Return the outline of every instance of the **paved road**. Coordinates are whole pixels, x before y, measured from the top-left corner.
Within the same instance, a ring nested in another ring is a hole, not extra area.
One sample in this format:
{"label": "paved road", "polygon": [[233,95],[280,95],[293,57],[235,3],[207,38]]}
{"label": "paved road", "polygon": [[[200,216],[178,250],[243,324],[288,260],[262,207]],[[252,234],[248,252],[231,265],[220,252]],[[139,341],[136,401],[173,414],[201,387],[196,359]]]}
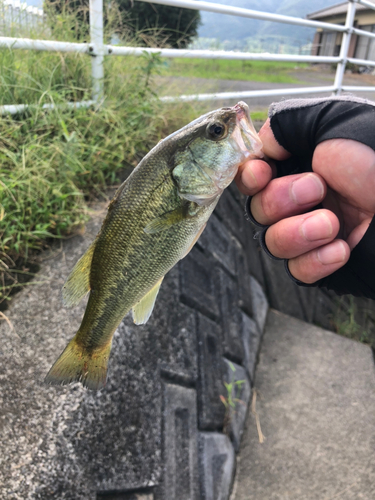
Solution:
{"label": "paved road", "polygon": [[[166,78],[159,77],[157,81],[161,95],[172,95],[191,94],[257,90],[276,89],[284,89],[297,88],[309,86],[328,86],[333,84],[335,74],[331,69],[314,66],[310,69],[295,70],[292,74],[301,83],[286,84],[262,82],[242,81],[193,78],[180,77]],[[371,75],[346,74],[344,80],[344,84],[354,86],[360,85],[365,86],[374,85],[374,92],[362,92],[357,95],[370,99],[375,100],[375,76]],[[285,94],[275,97],[263,97],[249,98],[245,99],[253,110],[262,109],[269,106],[272,102],[290,97],[294,97],[285,92]],[[239,99],[231,99],[223,101],[215,101],[216,105],[234,105]],[[297,97],[313,97],[315,94],[305,94]],[[324,94],[316,94],[320,97],[328,96],[330,93]],[[206,106],[206,103],[202,103],[202,108]]]}
{"label": "paved road", "polygon": [[254,416],[249,414],[243,437],[233,500],[373,500],[375,496],[375,370],[371,349],[367,346],[305,323],[272,310],[268,317],[256,375],[255,386],[258,392],[257,409],[262,431],[266,437],[265,443],[260,444]]}

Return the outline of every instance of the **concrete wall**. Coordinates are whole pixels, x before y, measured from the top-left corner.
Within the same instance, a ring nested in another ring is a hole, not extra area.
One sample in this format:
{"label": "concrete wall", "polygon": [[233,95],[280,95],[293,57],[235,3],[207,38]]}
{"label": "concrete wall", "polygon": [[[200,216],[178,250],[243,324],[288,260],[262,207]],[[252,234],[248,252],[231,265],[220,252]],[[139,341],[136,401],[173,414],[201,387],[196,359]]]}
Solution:
{"label": "concrete wall", "polygon": [[[97,232],[106,209],[99,206],[84,235],[73,237],[43,256],[37,285],[28,287],[14,298],[7,314],[13,325],[13,331],[4,320],[0,325],[0,420],[1,442],[0,467],[0,499],[143,500],[224,500],[228,498],[235,470],[235,455],[238,450],[251,394],[255,365],[268,307],[264,289],[273,307],[302,319],[325,324],[332,300],[317,290],[296,287],[286,276],[280,262],[271,261],[260,252],[252,227],[244,217],[244,201],[233,186],[224,193],[219,205],[197,245],[165,278],[152,317],[146,326],[136,327],[128,316],[121,324],[114,338],[108,384],[99,394],[86,391],[78,384],[66,387],[47,387],[42,381],[50,366],[77,330],[84,310],[84,304],[70,311],[63,308],[60,301],[60,289],[75,262],[88,246]],[[228,398],[228,392],[223,384],[243,380],[235,408],[228,413],[220,397]]]}
{"label": "concrete wall", "polygon": [[[93,217],[84,235],[73,238],[43,257],[39,277],[42,283],[28,287],[14,298],[7,314],[14,327],[12,332],[5,320],[0,324],[1,346],[1,412],[0,499],[116,499],[169,500],[228,499],[235,469],[235,454],[238,449],[250,398],[256,360],[268,306],[261,286],[264,282],[261,259],[251,226],[244,218],[243,203],[235,188],[230,188],[224,195],[200,241],[188,256],[165,277],[153,315],[146,326],[136,327],[128,316],[121,324],[114,338],[108,384],[99,394],[86,391],[78,384],[66,387],[49,387],[42,383],[45,373],[77,329],[84,309],[84,304],[73,310],[65,310],[60,303],[60,289],[74,263],[95,236],[104,215],[104,209]],[[236,395],[241,401],[228,413],[220,397],[229,398],[224,382],[231,383],[242,379],[241,389]]]}
{"label": "concrete wall", "polygon": [[305,321],[336,332],[353,339],[366,342],[375,348],[375,312],[374,301],[370,299],[358,298],[347,295],[340,297],[334,293],[325,289],[298,287],[289,279],[284,270],[284,262],[271,260],[262,252],[261,257],[264,280],[263,285],[270,307]]}

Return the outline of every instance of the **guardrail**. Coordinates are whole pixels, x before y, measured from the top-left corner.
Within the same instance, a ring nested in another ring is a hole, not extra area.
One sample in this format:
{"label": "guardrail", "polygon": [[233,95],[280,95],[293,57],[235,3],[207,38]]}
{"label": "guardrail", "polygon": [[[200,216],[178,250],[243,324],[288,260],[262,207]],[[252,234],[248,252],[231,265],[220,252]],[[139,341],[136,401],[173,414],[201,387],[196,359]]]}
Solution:
{"label": "guardrail", "polygon": [[[183,0],[137,0],[146,2],[212,12],[242,17],[325,29],[343,33],[342,43],[339,56],[313,56],[225,51],[177,49],[162,49],[138,47],[129,47],[105,45],[103,39],[103,0],[90,0],[90,43],[71,43],[46,40],[36,40],[21,38],[0,37],[0,47],[31,50],[86,53],[92,57],[92,100],[79,103],[68,103],[69,106],[89,106],[93,104],[99,104],[103,98],[103,61],[105,56],[124,56],[128,55],[139,56],[145,53],[157,53],[164,57],[254,60],[318,63],[338,63],[334,81],[331,86],[264,90],[237,92],[226,92],[207,94],[183,95],[175,97],[163,97],[162,101],[171,102],[178,100],[208,100],[232,98],[248,98],[264,96],[270,96],[333,92],[338,95],[343,91],[358,92],[375,90],[374,86],[343,86],[343,77],[347,62],[375,67],[375,61],[365,60],[348,57],[348,52],[351,34],[368,37],[375,38],[375,33],[354,28],[354,20],[357,2],[375,11],[375,4],[365,0],[349,0],[345,25],[340,25],[263,12],[201,1]],[[27,108],[28,104],[0,106],[0,114],[11,113],[17,113]]]}

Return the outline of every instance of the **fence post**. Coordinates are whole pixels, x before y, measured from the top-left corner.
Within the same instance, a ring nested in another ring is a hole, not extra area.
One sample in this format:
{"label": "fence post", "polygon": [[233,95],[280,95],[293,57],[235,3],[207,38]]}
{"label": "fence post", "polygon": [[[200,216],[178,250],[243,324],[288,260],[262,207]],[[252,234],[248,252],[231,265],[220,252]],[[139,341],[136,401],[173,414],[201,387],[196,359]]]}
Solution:
{"label": "fence post", "polygon": [[356,8],[355,4],[358,0],[348,0],[348,7],[345,25],[346,30],[343,34],[342,42],[341,46],[340,53],[341,62],[338,63],[336,73],[334,84],[335,89],[337,89],[333,92],[337,95],[341,95],[342,83],[344,74],[348,55],[348,51],[353,27]]}
{"label": "fence post", "polygon": [[103,82],[104,74],[103,61],[104,57],[103,34],[103,0],[90,0],[90,37],[91,41],[90,46],[90,53],[92,56],[92,77],[93,81],[92,92],[92,99],[95,101],[100,101],[103,97]]}

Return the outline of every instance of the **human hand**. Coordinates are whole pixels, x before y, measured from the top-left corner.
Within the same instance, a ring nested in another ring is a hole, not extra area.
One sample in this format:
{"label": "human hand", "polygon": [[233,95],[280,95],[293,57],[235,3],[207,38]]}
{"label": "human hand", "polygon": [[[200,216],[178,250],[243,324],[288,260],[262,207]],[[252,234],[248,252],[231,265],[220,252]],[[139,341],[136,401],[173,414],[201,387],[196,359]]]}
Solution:
{"label": "human hand", "polygon": [[[358,244],[368,229],[375,212],[375,151],[367,145],[352,139],[328,139],[319,143],[312,149],[309,161],[312,172],[306,171],[306,156],[300,161],[305,164],[299,173],[275,178],[276,169],[272,159],[286,163],[291,160],[291,155],[276,139],[268,119],[259,134],[263,142],[265,155],[271,159],[270,164],[260,160],[252,160],[244,164],[239,171],[236,181],[241,192],[252,197],[251,204],[251,211],[256,222],[269,226],[265,235],[265,243],[270,253],[276,257],[288,260],[289,270],[293,277],[306,284],[314,283],[336,272],[348,262],[351,252]],[[324,207],[310,211],[319,204]],[[294,131],[288,131],[289,135],[293,136]]]}

